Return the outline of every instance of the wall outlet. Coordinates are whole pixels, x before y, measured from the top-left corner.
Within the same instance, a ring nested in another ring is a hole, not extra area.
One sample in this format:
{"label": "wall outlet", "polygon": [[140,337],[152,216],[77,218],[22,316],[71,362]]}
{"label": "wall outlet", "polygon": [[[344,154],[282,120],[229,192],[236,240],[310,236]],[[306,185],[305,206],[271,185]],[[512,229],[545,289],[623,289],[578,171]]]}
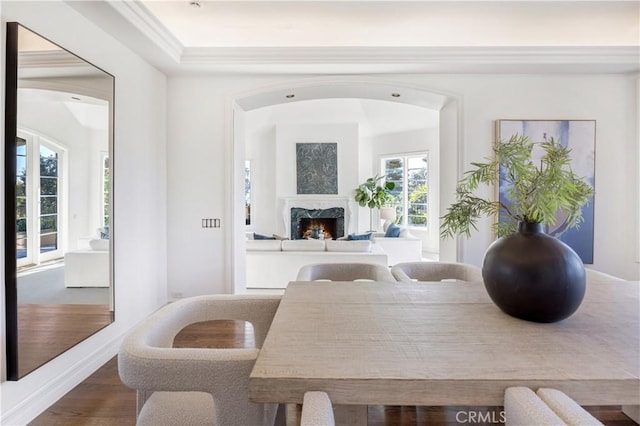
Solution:
{"label": "wall outlet", "polygon": [[172,297],[176,299],[178,298],[182,298],[183,296],[184,295],[180,292],[172,292]]}

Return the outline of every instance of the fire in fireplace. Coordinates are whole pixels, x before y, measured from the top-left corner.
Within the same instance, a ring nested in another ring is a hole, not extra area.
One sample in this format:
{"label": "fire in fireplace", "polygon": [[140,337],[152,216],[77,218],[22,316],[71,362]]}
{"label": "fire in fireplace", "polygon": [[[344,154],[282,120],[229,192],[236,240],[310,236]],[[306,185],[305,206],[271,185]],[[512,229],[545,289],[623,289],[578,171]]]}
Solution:
{"label": "fire in fireplace", "polygon": [[336,218],[300,218],[300,227],[299,227],[301,235],[300,234],[299,238],[329,239],[333,239],[336,232]]}
{"label": "fire in fireplace", "polygon": [[344,236],[344,208],[333,207],[326,209],[317,209],[291,208],[291,239],[313,238],[320,239],[334,239]]}

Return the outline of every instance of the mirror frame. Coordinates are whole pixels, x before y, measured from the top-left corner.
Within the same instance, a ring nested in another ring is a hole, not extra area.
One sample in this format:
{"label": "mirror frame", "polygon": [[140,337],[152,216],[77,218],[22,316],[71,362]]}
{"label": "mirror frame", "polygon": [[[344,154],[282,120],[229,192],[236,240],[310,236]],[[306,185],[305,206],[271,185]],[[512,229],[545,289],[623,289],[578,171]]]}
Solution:
{"label": "mirror frame", "polygon": [[[21,26],[111,77],[113,81],[111,100],[109,104],[109,152],[110,170],[109,191],[110,195],[109,216],[110,239],[109,244],[109,279],[113,309],[111,325],[115,320],[115,312],[113,251],[113,178],[114,125],[115,77],[109,73],[17,22],[6,22],[5,92],[4,166],[5,170],[4,192],[5,208],[4,226],[5,232],[5,257],[4,261],[5,273],[5,293],[6,379],[10,381],[16,381],[28,374],[20,376],[19,372],[17,271],[16,258],[17,252],[15,236],[16,232],[16,183],[17,167],[15,159],[17,151],[18,85],[18,58],[19,54],[18,37],[18,28]],[[88,336],[61,352],[63,353],[90,336]],[[105,327],[96,330],[93,335]],[[43,363],[49,362],[52,358]]]}
{"label": "mirror frame", "polygon": [[5,174],[4,178],[5,216],[5,280],[6,346],[6,370],[7,380],[15,381],[19,379],[18,368],[18,326],[16,245],[15,241],[16,229],[16,172],[17,168],[15,160],[17,149],[16,145],[17,129],[17,100],[18,78],[18,23],[11,22],[6,25],[5,91],[5,123],[4,158]]}

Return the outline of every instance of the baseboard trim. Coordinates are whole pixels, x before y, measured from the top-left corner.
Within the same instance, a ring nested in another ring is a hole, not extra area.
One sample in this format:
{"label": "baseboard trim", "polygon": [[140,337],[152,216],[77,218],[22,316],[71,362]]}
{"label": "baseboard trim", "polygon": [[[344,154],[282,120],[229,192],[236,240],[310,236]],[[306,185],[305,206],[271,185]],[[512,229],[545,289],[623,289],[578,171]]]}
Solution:
{"label": "baseboard trim", "polygon": [[622,406],[622,413],[624,414],[634,421],[635,423],[640,424],[640,406],[636,405],[632,406],[628,405],[630,406]]}
{"label": "baseboard trim", "polygon": [[3,413],[0,419],[0,424],[7,425],[25,425],[32,421],[43,412],[62,397],[92,374],[117,354],[121,343],[127,331],[107,341],[83,358],[79,360],[71,367],[59,374],[56,379],[50,381],[14,407]]}

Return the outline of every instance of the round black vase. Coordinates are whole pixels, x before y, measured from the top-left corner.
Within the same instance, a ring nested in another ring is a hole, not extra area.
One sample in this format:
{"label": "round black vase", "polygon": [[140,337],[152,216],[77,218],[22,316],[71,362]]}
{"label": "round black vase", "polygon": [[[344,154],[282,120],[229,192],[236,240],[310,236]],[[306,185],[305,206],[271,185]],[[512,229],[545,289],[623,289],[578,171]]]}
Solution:
{"label": "round black vase", "polygon": [[542,224],[521,222],[516,233],[497,239],[486,251],[483,262],[482,275],[487,292],[495,304],[506,313],[514,317],[530,321],[546,323],[559,321],[568,317],[577,310],[583,299],[586,287],[586,278],[583,263],[577,254],[565,243],[544,233]]}

